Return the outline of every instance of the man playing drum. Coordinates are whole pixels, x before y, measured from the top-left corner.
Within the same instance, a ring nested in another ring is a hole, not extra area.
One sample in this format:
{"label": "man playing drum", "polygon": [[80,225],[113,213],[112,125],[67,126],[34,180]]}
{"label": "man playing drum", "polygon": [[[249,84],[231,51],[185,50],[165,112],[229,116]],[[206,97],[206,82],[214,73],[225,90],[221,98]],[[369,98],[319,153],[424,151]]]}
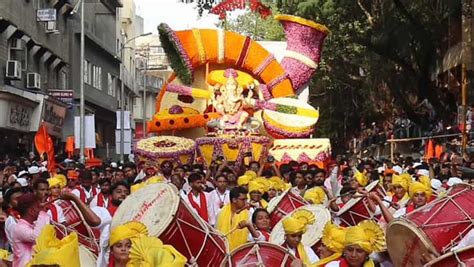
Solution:
{"label": "man playing drum", "polygon": [[312,264],[318,261],[319,259],[318,257],[310,247],[306,246],[301,243],[302,235],[306,232],[308,224],[313,224],[315,220],[314,214],[307,210],[302,209],[295,212],[289,217],[285,218],[282,222],[285,233],[285,243],[282,245],[289,249],[290,253],[303,262],[303,264],[308,265]]}
{"label": "man playing drum", "polygon": [[248,221],[250,218],[248,209],[247,196],[248,192],[245,188],[241,187],[234,187],[230,192],[230,203],[224,206],[220,212],[217,218],[216,225],[216,229],[222,233],[228,238],[229,244],[229,250],[231,251],[237,247],[247,242],[249,232],[247,228],[238,229],[240,222],[244,221]]}

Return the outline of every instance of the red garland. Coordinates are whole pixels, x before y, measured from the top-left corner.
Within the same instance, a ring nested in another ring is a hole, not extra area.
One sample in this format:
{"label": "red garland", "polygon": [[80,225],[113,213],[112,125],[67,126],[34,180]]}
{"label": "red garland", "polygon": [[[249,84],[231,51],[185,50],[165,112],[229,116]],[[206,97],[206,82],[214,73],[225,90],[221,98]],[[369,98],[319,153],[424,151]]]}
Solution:
{"label": "red garland", "polygon": [[210,13],[214,14],[219,15],[219,19],[226,19],[226,11],[232,11],[238,9],[245,9],[246,5],[246,2],[249,2],[250,9],[254,12],[259,13],[262,18],[266,18],[267,16],[271,15],[271,11],[269,7],[266,6],[258,0],[225,0],[220,3],[211,9]]}

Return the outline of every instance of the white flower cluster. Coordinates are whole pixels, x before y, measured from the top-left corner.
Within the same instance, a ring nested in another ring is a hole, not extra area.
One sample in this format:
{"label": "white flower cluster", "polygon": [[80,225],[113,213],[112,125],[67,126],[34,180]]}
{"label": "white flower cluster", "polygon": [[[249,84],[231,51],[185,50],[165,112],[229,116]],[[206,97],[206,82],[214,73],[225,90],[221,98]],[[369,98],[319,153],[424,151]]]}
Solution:
{"label": "white flower cluster", "polygon": [[194,148],[195,144],[193,140],[185,138],[172,136],[155,136],[157,137],[152,137],[141,140],[137,142],[137,148],[144,151],[148,152],[157,153],[165,153],[182,151],[187,150]]}

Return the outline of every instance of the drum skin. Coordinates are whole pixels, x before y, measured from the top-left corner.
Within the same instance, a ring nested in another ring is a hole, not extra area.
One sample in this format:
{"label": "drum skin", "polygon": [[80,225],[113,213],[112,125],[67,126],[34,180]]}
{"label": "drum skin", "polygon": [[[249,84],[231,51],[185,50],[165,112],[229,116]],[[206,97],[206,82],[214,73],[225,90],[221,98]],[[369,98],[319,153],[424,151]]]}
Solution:
{"label": "drum skin", "polygon": [[445,267],[452,266],[454,267],[459,266],[460,262],[464,263],[466,267],[473,267],[474,265],[474,245],[467,247],[456,251],[455,253],[451,252],[431,261],[427,264],[424,266],[429,267]]}
{"label": "drum skin", "polygon": [[301,196],[293,194],[290,189],[284,193],[280,196],[272,200],[269,204],[267,209],[270,214],[270,224],[272,228],[284,217],[296,209],[307,204],[307,203]]}
{"label": "drum skin", "polygon": [[97,257],[89,250],[82,245],[80,245],[79,248],[79,252],[80,262],[81,266],[86,267],[92,267],[96,266],[97,262]]}
{"label": "drum skin", "polygon": [[[360,222],[369,219],[374,219],[371,212],[369,211],[368,206],[366,198],[355,198],[357,199],[352,199],[348,201],[336,215],[338,217],[341,219],[341,226],[347,227],[348,226],[355,226]],[[382,198],[384,195],[383,188],[381,188],[378,181],[375,181],[368,185],[364,188],[369,192],[376,190]]]}
{"label": "drum skin", "polygon": [[434,201],[412,212],[401,218],[394,220],[388,225],[386,233],[387,241],[387,248],[391,258],[396,267],[415,266],[422,266],[422,255],[429,253],[439,256],[447,252],[463,238],[465,234],[473,228],[471,221],[474,217],[474,192],[469,188],[459,188],[447,194],[448,196]]}
{"label": "drum skin", "polygon": [[[292,262],[295,258],[286,250],[282,247],[266,242],[255,242],[253,243],[247,243],[238,247],[231,253],[230,260],[226,260],[222,262],[221,266],[237,267],[244,266],[265,266],[269,267],[278,266],[290,267]],[[257,257],[257,251],[260,256],[261,262]]]}
{"label": "drum skin", "polygon": [[228,252],[228,245],[226,240],[209,225],[205,222],[197,215],[191,211],[191,207],[184,203],[179,196],[178,190],[173,185],[162,183],[147,186],[133,193],[124,200],[117,210],[113,218],[111,229],[126,222],[135,220],[144,223],[148,228],[149,235],[157,237],[164,243],[171,245],[187,258],[190,263],[194,262],[201,266],[219,266],[227,256]]}

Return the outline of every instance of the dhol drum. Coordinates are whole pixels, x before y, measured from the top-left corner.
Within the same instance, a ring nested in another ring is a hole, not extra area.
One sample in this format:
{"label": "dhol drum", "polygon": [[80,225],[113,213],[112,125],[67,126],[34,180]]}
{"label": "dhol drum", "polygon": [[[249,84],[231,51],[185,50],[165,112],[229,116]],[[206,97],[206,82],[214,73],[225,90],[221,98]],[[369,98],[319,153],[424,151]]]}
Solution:
{"label": "dhol drum", "polygon": [[247,243],[236,248],[231,254],[230,259],[226,259],[221,265],[221,267],[229,266],[230,267],[252,267],[263,266],[272,267],[276,266],[289,267],[295,258],[289,251],[280,246],[275,245],[267,242],[254,242],[250,243]]}
{"label": "dhol drum", "polygon": [[54,202],[62,209],[66,222],[63,224],[53,222],[58,236],[58,238],[62,238],[75,231],[78,234],[79,242],[86,248],[95,254],[98,255],[100,249],[99,244],[100,232],[96,229],[92,229],[85,221],[81,213],[75,204],[69,201],[62,200]]}
{"label": "dhol drum", "polygon": [[474,245],[470,246],[462,249],[451,252],[444,255],[431,261],[424,266],[426,267],[446,267],[451,266],[455,267],[457,266],[474,267]]}
{"label": "dhol drum", "polygon": [[80,265],[84,267],[93,267],[97,265],[97,257],[88,249],[81,245],[80,244],[79,249]]}
{"label": "dhol drum", "polygon": [[139,221],[145,224],[148,228],[149,235],[157,237],[164,243],[174,246],[177,250],[187,258],[190,264],[196,264],[199,266],[219,266],[224,260],[228,254],[228,244],[226,239],[198,216],[185,202],[181,200],[178,190],[172,185],[163,183],[159,183],[147,186],[133,193],[120,205],[115,214],[112,221],[112,229],[117,226],[130,221]]}
{"label": "dhol drum", "polygon": [[[369,209],[367,197],[360,197],[351,199],[335,214],[341,220],[341,226],[355,226],[360,222],[366,220],[372,219],[379,220]],[[378,192],[381,197],[385,196],[385,192],[383,188],[379,185],[379,181],[374,181],[365,187],[365,190],[369,192]]]}
{"label": "dhol drum", "polygon": [[436,200],[404,216],[389,223],[386,233],[387,241],[387,248],[394,265],[398,267],[413,266],[421,266],[423,255],[433,254],[438,257],[450,251],[451,248],[457,245],[462,238],[473,228],[474,216],[474,192],[471,187],[456,187],[448,192],[447,196]]}
{"label": "dhol drum", "polygon": [[270,218],[271,222],[270,223],[272,228],[285,216],[301,206],[304,206],[308,204],[301,196],[293,194],[289,189],[279,196],[271,200],[268,205],[267,209],[270,214]]}
{"label": "dhol drum", "polygon": [[[308,225],[306,233],[302,237],[301,241],[303,245],[310,247],[316,252],[320,244],[320,240],[322,236],[323,230],[327,222],[331,220],[331,215],[328,209],[322,205],[310,205],[301,207],[286,216],[292,216],[290,215],[298,210],[304,209],[309,211],[313,213],[316,219],[315,223]],[[270,242],[277,245],[282,245],[285,240],[285,234],[282,221],[279,221],[273,229],[270,236]]]}

